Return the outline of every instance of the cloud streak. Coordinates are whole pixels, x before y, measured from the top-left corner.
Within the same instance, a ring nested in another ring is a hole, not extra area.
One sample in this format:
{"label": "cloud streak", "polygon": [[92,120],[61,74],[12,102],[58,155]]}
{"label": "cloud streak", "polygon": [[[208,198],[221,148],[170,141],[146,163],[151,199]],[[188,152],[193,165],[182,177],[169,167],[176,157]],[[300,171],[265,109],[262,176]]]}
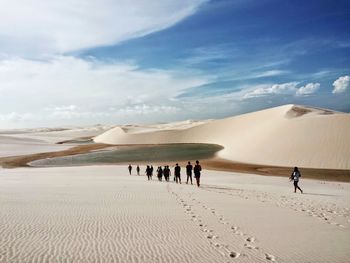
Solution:
{"label": "cloud streak", "polygon": [[99,46],[112,45],[130,39],[146,35],[166,28],[175,24],[194,13],[205,0],[176,1],[168,0],[163,0],[160,5],[158,1],[135,1],[131,3],[125,0],[104,0],[48,1],[32,0],[24,1],[15,0],[2,5],[0,12],[1,21],[0,26],[0,49],[3,53],[10,54],[30,56],[45,54],[62,53]]}

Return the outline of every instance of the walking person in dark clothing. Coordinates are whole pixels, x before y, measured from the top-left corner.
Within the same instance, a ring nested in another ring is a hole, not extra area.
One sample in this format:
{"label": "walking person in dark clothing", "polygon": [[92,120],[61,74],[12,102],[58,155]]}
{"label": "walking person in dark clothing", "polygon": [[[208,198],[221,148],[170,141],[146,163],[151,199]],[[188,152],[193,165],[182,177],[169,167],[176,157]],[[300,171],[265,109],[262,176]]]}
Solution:
{"label": "walking person in dark clothing", "polygon": [[157,176],[159,181],[162,181],[163,171],[161,166],[159,166],[157,170]]}
{"label": "walking person in dark clothing", "polygon": [[167,181],[167,168],[165,165],[163,170],[164,180]]}
{"label": "walking person in dark clothing", "polygon": [[169,181],[170,171],[169,167],[167,166],[165,166],[163,170],[164,177],[167,182]]}
{"label": "walking person in dark clothing", "polygon": [[130,163],[128,167],[129,173],[131,176],[132,167]]}
{"label": "walking person in dark clothing", "polygon": [[294,167],[294,170],[290,177],[290,181],[293,181],[294,185],[294,193],[296,193],[296,190],[299,189],[301,193],[303,193],[302,189],[298,186],[299,179],[301,176],[301,174],[298,168],[299,167]]}
{"label": "walking person in dark clothing", "polygon": [[193,167],[189,161],[188,164],[186,167],[187,179],[186,183],[187,185],[190,178],[191,184],[193,184],[192,181],[192,171]]}
{"label": "walking person in dark clothing", "polygon": [[195,164],[193,171],[194,171],[194,175],[197,183],[198,188],[200,185],[200,181],[201,169],[202,171],[201,165],[200,165],[198,160],[196,160],[196,166]]}
{"label": "walking person in dark clothing", "polygon": [[146,172],[146,173],[148,180],[151,180],[152,178],[152,174],[151,169],[149,165],[147,165]]}
{"label": "walking person in dark clothing", "polygon": [[151,170],[151,180],[153,176],[153,171],[154,169],[152,164],[150,168]]}
{"label": "walking person in dark clothing", "polygon": [[176,165],[174,169],[174,171],[175,179],[176,183],[180,183],[181,185],[181,168],[178,164],[177,162]]}
{"label": "walking person in dark clothing", "polygon": [[138,164],[136,169],[137,173],[138,177],[140,174],[140,168]]}

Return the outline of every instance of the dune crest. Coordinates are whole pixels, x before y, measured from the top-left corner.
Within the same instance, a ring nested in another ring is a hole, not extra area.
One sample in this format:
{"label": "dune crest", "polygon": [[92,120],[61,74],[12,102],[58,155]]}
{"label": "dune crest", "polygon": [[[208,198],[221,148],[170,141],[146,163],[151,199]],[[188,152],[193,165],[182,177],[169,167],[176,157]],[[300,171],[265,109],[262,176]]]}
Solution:
{"label": "dune crest", "polygon": [[285,116],[288,118],[293,118],[308,115],[324,115],[335,114],[339,114],[342,112],[338,112],[331,110],[326,109],[309,107],[305,106],[295,105],[291,105],[291,108],[286,112]]}
{"label": "dune crest", "polygon": [[173,143],[210,143],[222,145],[224,149],[219,152],[219,157],[229,160],[240,162],[281,166],[297,166],[313,168],[338,169],[350,169],[350,114],[298,105],[289,104],[282,106],[218,120],[213,120],[178,129],[176,125],[168,124],[154,129],[154,125],[146,126],[143,129],[139,127],[137,132],[126,133],[119,127],[110,130],[94,138],[94,142],[113,144],[150,144]]}

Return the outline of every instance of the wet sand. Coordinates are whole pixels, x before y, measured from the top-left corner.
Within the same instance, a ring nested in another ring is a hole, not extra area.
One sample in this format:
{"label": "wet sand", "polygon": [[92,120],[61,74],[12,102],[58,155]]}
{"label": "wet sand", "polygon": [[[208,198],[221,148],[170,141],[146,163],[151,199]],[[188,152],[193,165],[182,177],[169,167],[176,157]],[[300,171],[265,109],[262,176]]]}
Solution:
{"label": "wet sand", "polygon": [[[251,173],[269,176],[277,176],[288,177],[291,173],[293,167],[282,167],[242,163],[221,159],[217,157],[214,157],[210,159],[201,160],[202,165],[207,169],[212,170],[227,171],[245,173]],[[0,165],[5,168],[28,167],[28,163],[41,159],[58,157],[82,154],[114,147],[135,147],[135,145],[116,145],[100,144],[89,144],[76,146],[67,150],[61,151],[27,155],[11,157],[0,158]],[[301,168],[303,178],[317,179],[318,180],[329,181],[350,182],[350,170],[321,169],[305,168]],[[152,165],[171,165],[177,162],[184,166],[187,163],[182,160],[174,160],[170,163],[159,160]],[[137,162],[140,164],[149,164],[149,161],[146,156],[144,161],[140,160]],[[115,163],[124,164],[130,163],[129,161],[121,161]],[[147,148],[147,145],[142,146]],[[150,147],[155,145],[148,145]]]}

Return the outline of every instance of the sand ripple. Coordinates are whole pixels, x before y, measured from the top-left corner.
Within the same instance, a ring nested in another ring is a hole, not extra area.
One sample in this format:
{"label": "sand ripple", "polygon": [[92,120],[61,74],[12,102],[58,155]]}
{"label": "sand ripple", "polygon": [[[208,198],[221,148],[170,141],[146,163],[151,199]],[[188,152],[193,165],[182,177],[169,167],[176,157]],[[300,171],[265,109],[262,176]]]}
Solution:
{"label": "sand ripple", "polygon": [[212,262],[219,254],[202,238],[195,225],[190,224],[180,207],[176,207],[176,202],[163,185],[152,182],[148,183],[136,177],[128,178],[123,182],[117,177],[104,177],[103,175],[94,177],[76,176],[72,174],[57,174],[53,176],[39,174],[28,177],[24,174],[14,175],[10,178],[1,177],[0,196],[1,209],[0,216],[0,262],[157,262]]}

